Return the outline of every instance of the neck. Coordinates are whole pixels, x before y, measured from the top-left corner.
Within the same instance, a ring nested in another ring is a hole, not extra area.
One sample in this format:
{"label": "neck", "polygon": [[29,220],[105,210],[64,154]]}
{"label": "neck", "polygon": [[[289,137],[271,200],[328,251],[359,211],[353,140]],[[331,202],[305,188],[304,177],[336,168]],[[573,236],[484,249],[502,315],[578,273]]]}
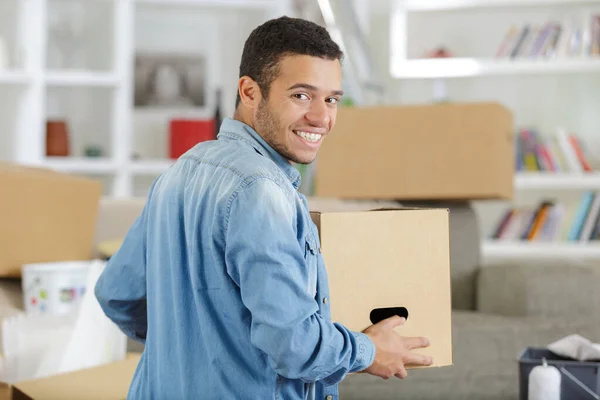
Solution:
{"label": "neck", "polygon": [[253,122],[253,120],[252,116],[249,111],[242,106],[239,107],[234,111],[233,119],[237,120],[251,127],[256,130],[255,125]]}

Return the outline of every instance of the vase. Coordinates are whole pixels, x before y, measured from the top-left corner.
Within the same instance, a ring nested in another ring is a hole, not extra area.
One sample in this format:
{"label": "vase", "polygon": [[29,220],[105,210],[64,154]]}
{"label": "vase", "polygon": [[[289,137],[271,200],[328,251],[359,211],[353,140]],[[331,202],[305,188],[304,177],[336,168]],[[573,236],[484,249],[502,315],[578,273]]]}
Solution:
{"label": "vase", "polygon": [[70,152],[69,149],[69,136],[67,122],[63,120],[54,120],[46,122],[46,156],[68,156]]}

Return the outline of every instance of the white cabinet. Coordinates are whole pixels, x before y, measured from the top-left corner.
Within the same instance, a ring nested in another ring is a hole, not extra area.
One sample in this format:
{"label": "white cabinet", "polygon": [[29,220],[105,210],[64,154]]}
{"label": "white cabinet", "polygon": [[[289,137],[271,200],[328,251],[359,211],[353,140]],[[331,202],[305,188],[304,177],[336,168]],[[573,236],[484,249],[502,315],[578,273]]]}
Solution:
{"label": "white cabinet", "polygon": [[[104,185],[105,195],[123,197],[145,194],[152,181],[173,162],[167,158],[167,123],[170,118],[197,116],[210,118],[214,105],[214,89],[224,87],[223,109],[230,114],[233,110],[237,73],[243,42],[251,29],[268,18],[289,12],[289,1],[261,0],[4,0],[0,2],[0,160],[47,167],[61,171],[89,176],[100,180]],[[134,66],[136,53],[153,52],[157,54],[190,54],[205,57],[207,64],[205,105],[190,109],[139,109],[134,106]],[[46,157],[46,121],[67,121],[70,156]]]}

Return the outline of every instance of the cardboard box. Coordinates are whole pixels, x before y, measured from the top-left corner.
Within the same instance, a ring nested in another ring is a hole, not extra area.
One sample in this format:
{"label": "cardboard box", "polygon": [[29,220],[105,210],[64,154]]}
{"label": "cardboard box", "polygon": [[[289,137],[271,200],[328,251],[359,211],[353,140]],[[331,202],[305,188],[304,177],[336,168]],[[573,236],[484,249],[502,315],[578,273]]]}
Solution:
{"label": "cardboard box", "polygon": [[126,398],[135,371],[140,359],[141,354],[130,353],[125,360],[102,366],[44,378],[16,383],[12,386],[0,383],[0,400],[79,400],[83,399],[92,400],[121,400]]}
{"label": "cardboard box", "polygon": [[433,367],[452,365],[451,295],[449,233],[449,209],[399,209],[391,210],[344,212],[311,212],[312,217],[319,230],[323,256],[329,279],[332,319],[356,331],[362,331],[371,325],[370,313],[375,308],[405,307],[409,314],[406,323],[395,330],[402,336],[425,336],[432,342],[429,348],[416,351],[434,357]]}
{"label": "cardboard box", "polygon": [[494,103],[449,104],[418,106],[394,106],[359,108],[339,108],[336,125],[330,136],[322,144],[316,165],[315,196],[354,199],[436,200],[477,199],[511,199],[513,194],[514,156],[514,132],[512,115],[506,108]]}
{"label": "cardboard box", "polygon": [[22,265],[27,263],[90,259],[93,254],[93,243],[98,212],[98,206],[101,193],[101,184],[97,181],[59,173],[47,170],[0,163],[0,185],[2,192],[0,199],[0,271],[1,277],[20,277]]}

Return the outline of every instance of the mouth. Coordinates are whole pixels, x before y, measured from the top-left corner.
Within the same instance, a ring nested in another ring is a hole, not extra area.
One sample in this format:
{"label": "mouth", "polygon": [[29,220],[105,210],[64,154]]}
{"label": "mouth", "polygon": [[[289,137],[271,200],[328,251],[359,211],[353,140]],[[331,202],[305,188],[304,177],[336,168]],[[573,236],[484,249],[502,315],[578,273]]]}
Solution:
{"label": "mouth", "polygon": [[311,144],[318,144],[322,139],[323,135],[319,133],[310,132],[298,130],[293,130],[293,133],[303,139],[307,142]]}

